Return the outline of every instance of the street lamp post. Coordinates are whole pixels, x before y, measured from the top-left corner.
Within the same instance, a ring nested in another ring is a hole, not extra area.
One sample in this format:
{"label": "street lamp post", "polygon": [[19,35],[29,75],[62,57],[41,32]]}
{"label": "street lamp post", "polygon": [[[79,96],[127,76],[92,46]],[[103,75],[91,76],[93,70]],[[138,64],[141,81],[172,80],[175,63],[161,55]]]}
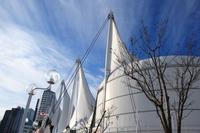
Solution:
{"label": "street lamp post", "polygon": [[175,133],[175,124],[174,120],[175,120],[174,116],[174,112],[171,112],[172,125],[172,127],[173,133]]}
{"label": "street lamp post", "polygon": [[51,85],[52,85],[58,82],[60,78],[60,76],[57,71],[53,70],[48,71],[45,75],[45,78],[47,82],[50,85],[46,88],[39,88],[34,84],[30,84],[29,87],[28,85],[26,90],[29,95],[25,110],[22,118],[20,127],[19,132],[19,133],[23,133],[23,129],[25,125],[25,119],[26,119],[30,104],[32,97],[32,95],[35,95],[37,91],[35,90],[39,89],[43,90],[47,90],[51,89]]}
{"label": "street lamp post", "polygon": [[117,133],[118,133],[118,120],[119,116],[118,115],[116,116],[117,122]]}

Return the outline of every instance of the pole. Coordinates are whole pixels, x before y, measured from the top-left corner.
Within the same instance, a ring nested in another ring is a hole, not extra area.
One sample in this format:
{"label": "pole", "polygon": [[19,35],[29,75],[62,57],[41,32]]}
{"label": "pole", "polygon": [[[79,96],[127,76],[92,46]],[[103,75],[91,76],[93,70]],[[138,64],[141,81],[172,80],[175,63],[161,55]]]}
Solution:
{"label": "pole", "polygon": [[[108,30],[107,44],[106,49],[106,55],[105,64],[105,68],[104,83],[103,93],[102,97],[103,95],[102,111],[105,111],[106,94],[107,86],[107,81],[110,73],[111,61],[111,50],[110,52],[112,45],[112,26],[113,16],[113,12],[111,11],[108,16],[109,21]],[[105,131],[104,130],[104,121],[105,121],[103,117],[101,125],[101,132]]]}
{"label": "pole", "polygon": [[[96,133],[97,131],[99,126],[100,126],[106,112],[106,110],[104,111],[99,123],[98,124],[96,130],[93,132]],[[103,132],[105,130],[100,131]]]}
{"label": "pole", "polygon": [[119,116],[118,115],[116,116],[117,122],[117,133],[118,133],[118,120]]}
{"label": "pole", "polygon": [[19,133],[23,133],[23,129],[25,125],[25,120],[27,116],[28,111],[32,97],[32,93],[29,93],[29,95],[28,99],[24,113],[22,118],[20,127],[19,132]]}
{"label": "pole", "polygon": [[77,58],[76,62],[77,64],[76,71],[74,79],[73,87],[72,94],[70,102],[68,115],[67,120],[67,125],[66,126],[70,125],[70,119],[72,115],[73,106],[74,100],[76,89],[77,86],[76,85],[77,75],[79,71],[80,65],[80,58]]}

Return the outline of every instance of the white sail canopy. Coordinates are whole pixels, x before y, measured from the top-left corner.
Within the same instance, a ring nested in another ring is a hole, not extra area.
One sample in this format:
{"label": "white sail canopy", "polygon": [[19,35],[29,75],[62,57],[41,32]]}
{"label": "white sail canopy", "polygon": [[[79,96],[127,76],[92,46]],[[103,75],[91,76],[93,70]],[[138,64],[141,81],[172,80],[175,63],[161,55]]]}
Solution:
{"label": "white sail canopy", "polygon": [[[52,125],[54,126],[58,125],[58,124],[61,114],[62,111],[61,111],[60,107],[56,107],[55,111],[52,118]],[[57,102],[59,101],[57,100],[56,100]]]}
{"label": "white sail canopy", "polygon": [[124,45],[120,36],[115,22],[114,19],[111,19],[109,27],[108,37],[107,44],[108,42],[107,47],[107,54],[106,61],[107,59],[106,65],[107,63],[106,67],[108,68],[105,68],[110,70],[110,72],[111,72],[117,68],[119,66],[117,62],[117,57],[118,55],[118,59],[124,60],[121,58],[125,57],[120,55],[124,54],[128,54],[129,53],[127,49],[126,51],[125,45]]}
{"label": "white sail canopy", "polygon": [[85,121],[86,119],[88,120],[92,113],[95,101],[95,100],[90,90],[84,74],[81,64],[80,63],[79,74],[79,79],[78,96],[77,103],[74,113],[70,122],[70,127],[72,128],[78,123],[82,120],[84,119]]}
{"label": "white sail canopy", "polygon": [[63,101],[63,107],[61,116],[59,121],[58,126],[55,132],[57,133],[61,133],[66,127],[68,125],[66,125],[68,117],[68,113],[69,109],[70,98],[68,93],[65,93]]}

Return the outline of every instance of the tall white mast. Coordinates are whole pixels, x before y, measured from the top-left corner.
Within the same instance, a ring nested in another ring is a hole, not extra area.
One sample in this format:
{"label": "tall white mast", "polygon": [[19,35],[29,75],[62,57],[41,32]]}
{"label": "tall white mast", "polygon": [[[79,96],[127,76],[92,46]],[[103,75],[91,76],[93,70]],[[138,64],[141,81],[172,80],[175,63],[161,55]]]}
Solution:
{"label": "tall white mast", "polygon": [[69,109],[68,116],[69,120],[68,118],[67,125],[71,124],[70,123],[70,121],[71,119],[73,106],[75,94],[77,86],[76,84],[77,74],[79,72],[80,64],[80,58],[78,57],[76,61],[77,65],[75,76],[74,81],[72,93],[72,97],[71,97]]}
{"label": "tall white mast", "polygon": [[[111,62],[111,55],[112,39],[112,33],[113,35],[112,31],[113,27],[112,26],[112,22],[114,18],[113,13],[111,10],[108,16],[109,21],[108,30],[107,41],[106,52],[105,67],[104,83],[103,94],[103,100],[102,111],[105,111],[106,94],[107,85],[107,81],[110,74]],[[102,122],[101,131],[103,131],[104,127],[104,119],[103,117]]]}

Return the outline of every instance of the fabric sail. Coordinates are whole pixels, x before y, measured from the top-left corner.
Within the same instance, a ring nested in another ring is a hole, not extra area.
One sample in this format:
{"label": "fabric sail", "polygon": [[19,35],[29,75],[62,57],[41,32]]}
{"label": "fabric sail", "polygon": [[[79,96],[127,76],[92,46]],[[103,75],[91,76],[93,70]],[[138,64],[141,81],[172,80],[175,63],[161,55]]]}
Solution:
{"label": "fabric sail", "polygon": [[62,114],[61,114],[57,129],[56,130],[55,132],[57,133],[61,133],[66,127],[68,125],[66,125],[68,117],[68,113],[69,109],[70,98],[68,93],[65,93],[64,97],[63,102]]}
{"label": "fabric sail", "polygon": [[71,120],[70,123],[70,128],[76,127],[78,123],[79,123],[83,120],[88,120],[90,117],[92,113],[95,102],[95,100],[90,90],[86,79],[81,64],[80,63],[79,74],[79,78],[78,91],[78,95],[77,104]]}
{"label": "fabric sail", "polygon": [[60,107],[56,108],[56,112],[55,110],[52,120],[52,125],[55,126],[53,125],[58,125],[59,119],[60,119],[61,111]]}
{"label": "fabric sail", "polygon": [[119,67],[117,59],[116,55],[117,57],[118,55],[118,59],[123,60],[124,60],[122,54],[128,54],[129,52],[126,48],[122,41],[121,37],[120,36],[115,22],[113,18],[111,21],[111,27],[108,29],[111,31],[109,31],[111,35],[110,35],[108,39],[111,40],[108,42],[112,44],[107,44],[111,47],[108,48],[108,52],[110,52],[110,56],[108,53],[107,55],[112,57],[108,58],[110,57],[105,57],[109,59],[107,63],[110,63],[110,72],[114,71],[117,67]]}

